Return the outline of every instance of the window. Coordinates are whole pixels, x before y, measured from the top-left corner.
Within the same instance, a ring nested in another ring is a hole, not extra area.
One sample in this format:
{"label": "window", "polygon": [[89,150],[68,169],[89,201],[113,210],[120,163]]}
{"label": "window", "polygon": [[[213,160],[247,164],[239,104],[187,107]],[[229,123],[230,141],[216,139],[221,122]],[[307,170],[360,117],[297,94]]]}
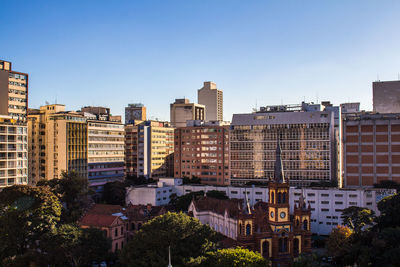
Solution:
{"label": "window", "polygon": [[117,235],[118,237],[118,228],[115,228],[115,234],[114,232],[116,238]]}
{"label": "window", "polygon": [[246,226],[246,235],[250,235],[251,233],[251,226],[252,225],[248,224]]}
{"label": "window", "polygon": [[338,205],[342,205],[344,203],[341,201],[335,201],[335,204]]}

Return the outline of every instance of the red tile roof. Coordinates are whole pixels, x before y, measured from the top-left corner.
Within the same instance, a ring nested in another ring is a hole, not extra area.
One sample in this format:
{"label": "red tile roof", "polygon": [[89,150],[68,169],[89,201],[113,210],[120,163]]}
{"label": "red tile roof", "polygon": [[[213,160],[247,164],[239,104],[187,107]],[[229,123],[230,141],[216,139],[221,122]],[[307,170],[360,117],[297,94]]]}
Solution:
{"label": "red tile roof", "polygon": [[94,204],[87,212],[87,213],[94,214],[106,214],[110,215],[116,213],[122,212],[123,210],[121,206],[117,205],[99,204]]}
{"label": "red tile roof", "polygon": [[110,227],[114,222],[114,221],[118,219],[120,217],[110,215],[102,214],[93,214],[87,213],[89,214],[84,215],[82,219],[80,221],[80,225],[86,226],[101,227]]}

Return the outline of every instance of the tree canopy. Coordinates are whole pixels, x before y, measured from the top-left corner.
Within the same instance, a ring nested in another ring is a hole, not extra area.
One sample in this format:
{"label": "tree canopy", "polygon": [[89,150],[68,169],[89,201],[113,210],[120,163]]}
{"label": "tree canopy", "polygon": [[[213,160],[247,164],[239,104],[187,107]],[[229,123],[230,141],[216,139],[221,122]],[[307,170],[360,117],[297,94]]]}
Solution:
{"label": "tree canopy", "polygon": [[47,233],[42,240],[42,248],[46,255],[47,263],[51,266],[87,266],[95,262],[99,263],[107,259],[108,252],[111,248],[111,240],[110,240],[104,236],[102,231],[98,229],[90,228],[83,229],[76,225],[72,224],[63,224],[51,232]]}
{"label": "tree canopy", "polygon": [[359,232],[366,227],[370,226],[373,224],[375,217],[375,212],[367,208],[364,208],[355,206],[351,206],[343,210],[342,214],[343,224],[351,229],[356,232]]}
{"label": "tree canopy", "polygon": [[63,171],[60,179],[42,180],[37,183],[37,186],[49,186],[54,193],[59,197],[64,206],[62,214],[62,221],[67,223],[71,223],[75,222],[79,219],[82,214],[84,209],[89,203],[89,194],[88,179],[85,177],[81,177],[77,172],[73,171],[67,172]]}
{"label": "tree canopy", "polygon": [[170,246],[171,250],[172,266],[185,266],[189,259],[198,257],[215,248],[217,239],[217,234],[208,225],[204,225],[199,221],[182,213],[170,213],[170,212],[153,219],[144,224],[141,229],[125,247],[122,251],[120,259],[122,263],[128,266],[167,266],[168,262],[168,247]]}
{"label": "tree canopy", "polygon": [[40,187],[33,187],[25,185],[15,185],[3,189],[0,193],[0,254],[1,260],[6,258],[24,254],[28,252],[28,248],[34,250],[37,246],[37,241],[41,236],[54,229],[60,219],[61,211],[61,205],[58,199],[48,188]]}
{"label": "tree canopy", "polygon": [[262,257],[260,253],[239,247],[235,248],[221,249],[214,251],[206,253],[206,254],[202,261],[198,266],[206,266],[223,267],[227,266],[238,267],[264,267],[268,266],[268,261]]}
{"label": "tree canopy", "polygon": [[192,192],[178,197],[176,194],[172,194],[170,198],[170,202],[169,204],[173,206],[176,212],[177,211],[187,211],[190,204],[193,199],[196,200],[203,196],[204,196],[204,191],[200,191],[196,192]]}

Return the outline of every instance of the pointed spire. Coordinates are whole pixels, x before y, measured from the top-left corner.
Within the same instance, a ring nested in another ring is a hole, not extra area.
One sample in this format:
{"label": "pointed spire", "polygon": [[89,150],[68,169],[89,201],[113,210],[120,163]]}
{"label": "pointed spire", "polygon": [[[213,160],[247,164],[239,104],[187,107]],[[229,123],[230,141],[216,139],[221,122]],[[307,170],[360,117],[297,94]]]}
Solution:
{"label": "pointed spire", "polygon": [[245,201],[243,203],[243,210],[244,210],[246,214],[251,214],[251,210],[249,200],[247,194],[247,189],[245,189]]}
{"label": "pointed spire", "polygon": [[169,247],[169,262],[168,267],[172,267],[171,261],[171,257],[170,246]]}
{"label": "pointed spire", "polygon": [[306,205],[304,193],[303,187],[301,190],[301,194],[299,200],[299,208],[303,210],[306,209]]}
{"label": "pointed spire", "polygon": [[276,158],[275,165],[274,176],[275,182],[281,183],[285,183],[285,179],[283,169],[283,165],[281,157],[280,137],[280,132],[278,132],[277,139]]}

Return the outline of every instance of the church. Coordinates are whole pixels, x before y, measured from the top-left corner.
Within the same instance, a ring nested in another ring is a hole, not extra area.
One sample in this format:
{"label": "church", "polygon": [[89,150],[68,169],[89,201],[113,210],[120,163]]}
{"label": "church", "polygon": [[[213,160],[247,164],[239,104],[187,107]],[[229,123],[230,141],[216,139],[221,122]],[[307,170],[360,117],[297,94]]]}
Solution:
{"label": "church", "polygon": [[192,201],[188,210],[191,215],[199,220],[204,224],[208,224],[213,229],[234,240],[236,245],[256,251],[260,252],[262,256],[271,260],[272,266],[289,266],[294,258],[298,257],[301,253],[311,253],[311,236],[310,225],[311,207],[306,205],[304,196],[301,196],[299,201],[294,208],[293,214],[289,214],[289,184],[285,180],[281,156],[281,148],[278,140],[276,152],[274,179],[268,184],[269,194],[268,202],[259,202],[253,206],[250,205],[247,196],[245,200],[234,199],[224,200],[220,200],[207,197]]}

